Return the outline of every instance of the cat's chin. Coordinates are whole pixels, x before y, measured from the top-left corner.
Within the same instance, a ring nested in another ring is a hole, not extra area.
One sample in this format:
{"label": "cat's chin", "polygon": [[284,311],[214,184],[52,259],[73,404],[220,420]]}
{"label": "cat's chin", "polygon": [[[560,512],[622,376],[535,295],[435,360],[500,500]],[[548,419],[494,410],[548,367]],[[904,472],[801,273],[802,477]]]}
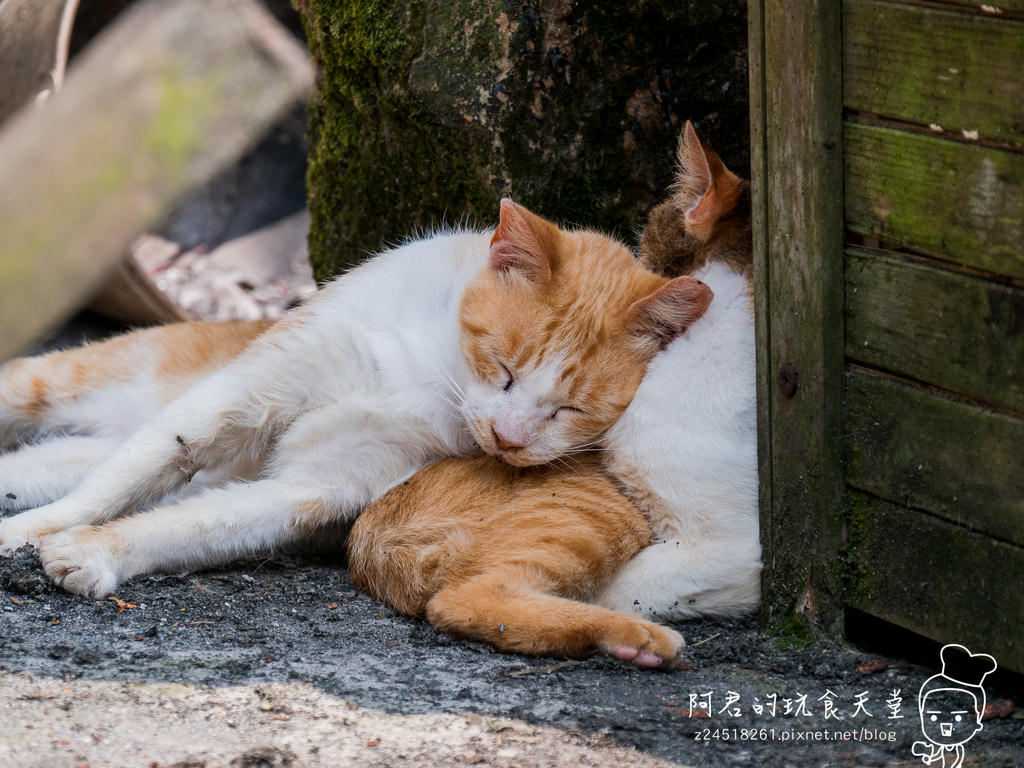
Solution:
{"label": "cat's chin", "polygon": [[512,466],[528,466],[528,463],[521,463],[515,460],[513,456],[499,451],[495,451],[493,452],[488,452],[488,454],[501,464]]}
{"label": "cat's chin", "polygon": [[539,457],[524,451],[506,452],[496,449],[484,451],[500,463],[521,468],[542,465],[554,461],[551,458]]}

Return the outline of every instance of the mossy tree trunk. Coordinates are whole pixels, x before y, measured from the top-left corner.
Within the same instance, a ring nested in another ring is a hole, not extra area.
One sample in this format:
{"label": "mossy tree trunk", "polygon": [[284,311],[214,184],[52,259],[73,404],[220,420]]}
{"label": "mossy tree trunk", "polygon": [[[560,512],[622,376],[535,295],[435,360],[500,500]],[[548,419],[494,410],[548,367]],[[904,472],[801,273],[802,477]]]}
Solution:
{"label": "mossy tree trunk", "polygon": [[498,198],[509,195],[550,218],[611,230],[629,239],[670,181],[676,139],[685,119],[694,119],[731,167],[746,171],[748,138],[745,3],[737,1],[691,0],[528,0],[500,2],[477,0],[295,0],[304,18],[310,49],[321,66],[320,85],[312,106],[309,187],[312,222],[309,251],[318,278],[324,279],[360,261],[368,252],[420,229],[461,221],[487,225],[496,218]]}

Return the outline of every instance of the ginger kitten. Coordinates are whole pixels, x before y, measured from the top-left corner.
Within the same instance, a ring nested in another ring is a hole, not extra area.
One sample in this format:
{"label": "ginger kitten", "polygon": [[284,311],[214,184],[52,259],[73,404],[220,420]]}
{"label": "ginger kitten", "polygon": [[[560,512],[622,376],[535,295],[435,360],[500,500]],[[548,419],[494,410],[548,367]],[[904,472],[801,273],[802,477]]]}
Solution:
{"label": "ginger kitten", "polygon": [[490,642],[501,650],[531,654],[580,657],[599,652],[645,667],[672,666],[684,645],[677,632],[631,615],[587,604],[614,573],[651,540],[647,521],[602,472],[592,453],[575,462],[573,472],[556,463],[521,471],[498,463],[488,456],[452,459],[432,465],[369,506],[355,522],[348,543],[350,574],[353,584],[407,614],[422,617],[453,635]]}
{"label": "ginger kitten", "polygon": [[[245,330],[220,345],[214,336],[188,353],[172,326],[129,341],[11,363],[0,370],[0,436],[43,440],[0,457],[0,497],[50,502],[0,522],[0,554],[36,542],[47,573],[70,591],[101,597],[137,573],[202,567],[289,543],[328,523],[351,519],[365,506],[433,461],[468,453],[478,446],[511,465],[544,463],[598,437],[627,406],[651,357],[706,310],[712,292],[694,278],[664,279],[639,266],[621,243],[591,232],[563,230],[506,199],[494,233],[458,231],[429,237],[381,254],[323,289],[313,300],[244,345]],[[23,489],[19,473],[29,453],[47,452],[53,471],[108,450],[72,491],[58,478]],[[81,437],[108,440],[83,451]],[[126,357],[139,363],[126,374]]]}

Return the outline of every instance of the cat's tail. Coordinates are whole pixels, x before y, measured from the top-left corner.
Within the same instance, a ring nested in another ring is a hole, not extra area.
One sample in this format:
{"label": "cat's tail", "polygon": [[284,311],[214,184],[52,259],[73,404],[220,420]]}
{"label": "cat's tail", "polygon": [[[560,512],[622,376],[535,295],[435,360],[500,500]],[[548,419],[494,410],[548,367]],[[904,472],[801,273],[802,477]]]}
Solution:
{"label": "cat's tail", "polygon": [[92,433],[106,425],[115,425],[120,432],[133,430],[197,379],[232,360],[272,323],[271,321],[212,323],[181,323],[135,331],[100,342],[38,356],[16,359],[0,365],[0,450],[6,450],[52,431]]}

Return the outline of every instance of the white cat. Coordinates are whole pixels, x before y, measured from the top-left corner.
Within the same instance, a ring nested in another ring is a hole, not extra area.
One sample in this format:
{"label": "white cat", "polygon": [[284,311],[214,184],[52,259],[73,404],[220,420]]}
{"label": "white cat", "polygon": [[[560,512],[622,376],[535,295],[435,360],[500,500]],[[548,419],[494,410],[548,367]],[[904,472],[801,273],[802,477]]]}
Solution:
{"label": "white cat", "polygon": [[599,605],[662,620],[679,620],[701,616],[736,616],[755,611],[759,605],[761,560],[758,520],[754,317],[750,279],[751,256],[749,186],[727,170],[712,150],[701,143],[689,122],[679,149],[680,170],[673,195],[652,213],[641,243],[641,257],[659,271],[677,274],[684,270],[708,284],[716,296],[707,313],[653,360],[631,404],[605,437],[606,468],[650,519],[657,541],[632,558],[597,599]]}
{"label": "white cat", "polygon": [[[659,345],[681,333],[706,309],[712,293],[691,277],[666,280],[638,266],[626,247],[598,233],[561,230],[509,201],[502,201],[500,226],[491,234],[460,232],[436,236],[387,252],[344,276],[258,338],[228,352],[222,338],[205,348],[178,342],[208,332],[196,326],[168,326],[79,350],[12,362],[0,370],[0,444],[57,432],[56,438],[0,457],[0,497],[27,493],[52,502],[0,522],[0,554],[36,542],[46,572],[70,591],[101,597],[133,574],[199,567],[270,549],[331,522],[353,518],[362,508],[430,462],[480,447],[507,462],[523,466],[546,462],[600,435],[623,410]],[[51,475],[88,473],[67,496],[68,480],[34,476],[31,490],[18,484],[32,457],[49,460]],[[124,516],[166,500],[199,472],[205,472],[207,489],[139,514]],[[598,367],[599,376],[576,364],[584,355]],[[516,371],[515,397],[499,396],[511,386],[509,370]],[[93,467],[88,457],[114,449]],[[188,370],[196,383],[179,381]]]}

